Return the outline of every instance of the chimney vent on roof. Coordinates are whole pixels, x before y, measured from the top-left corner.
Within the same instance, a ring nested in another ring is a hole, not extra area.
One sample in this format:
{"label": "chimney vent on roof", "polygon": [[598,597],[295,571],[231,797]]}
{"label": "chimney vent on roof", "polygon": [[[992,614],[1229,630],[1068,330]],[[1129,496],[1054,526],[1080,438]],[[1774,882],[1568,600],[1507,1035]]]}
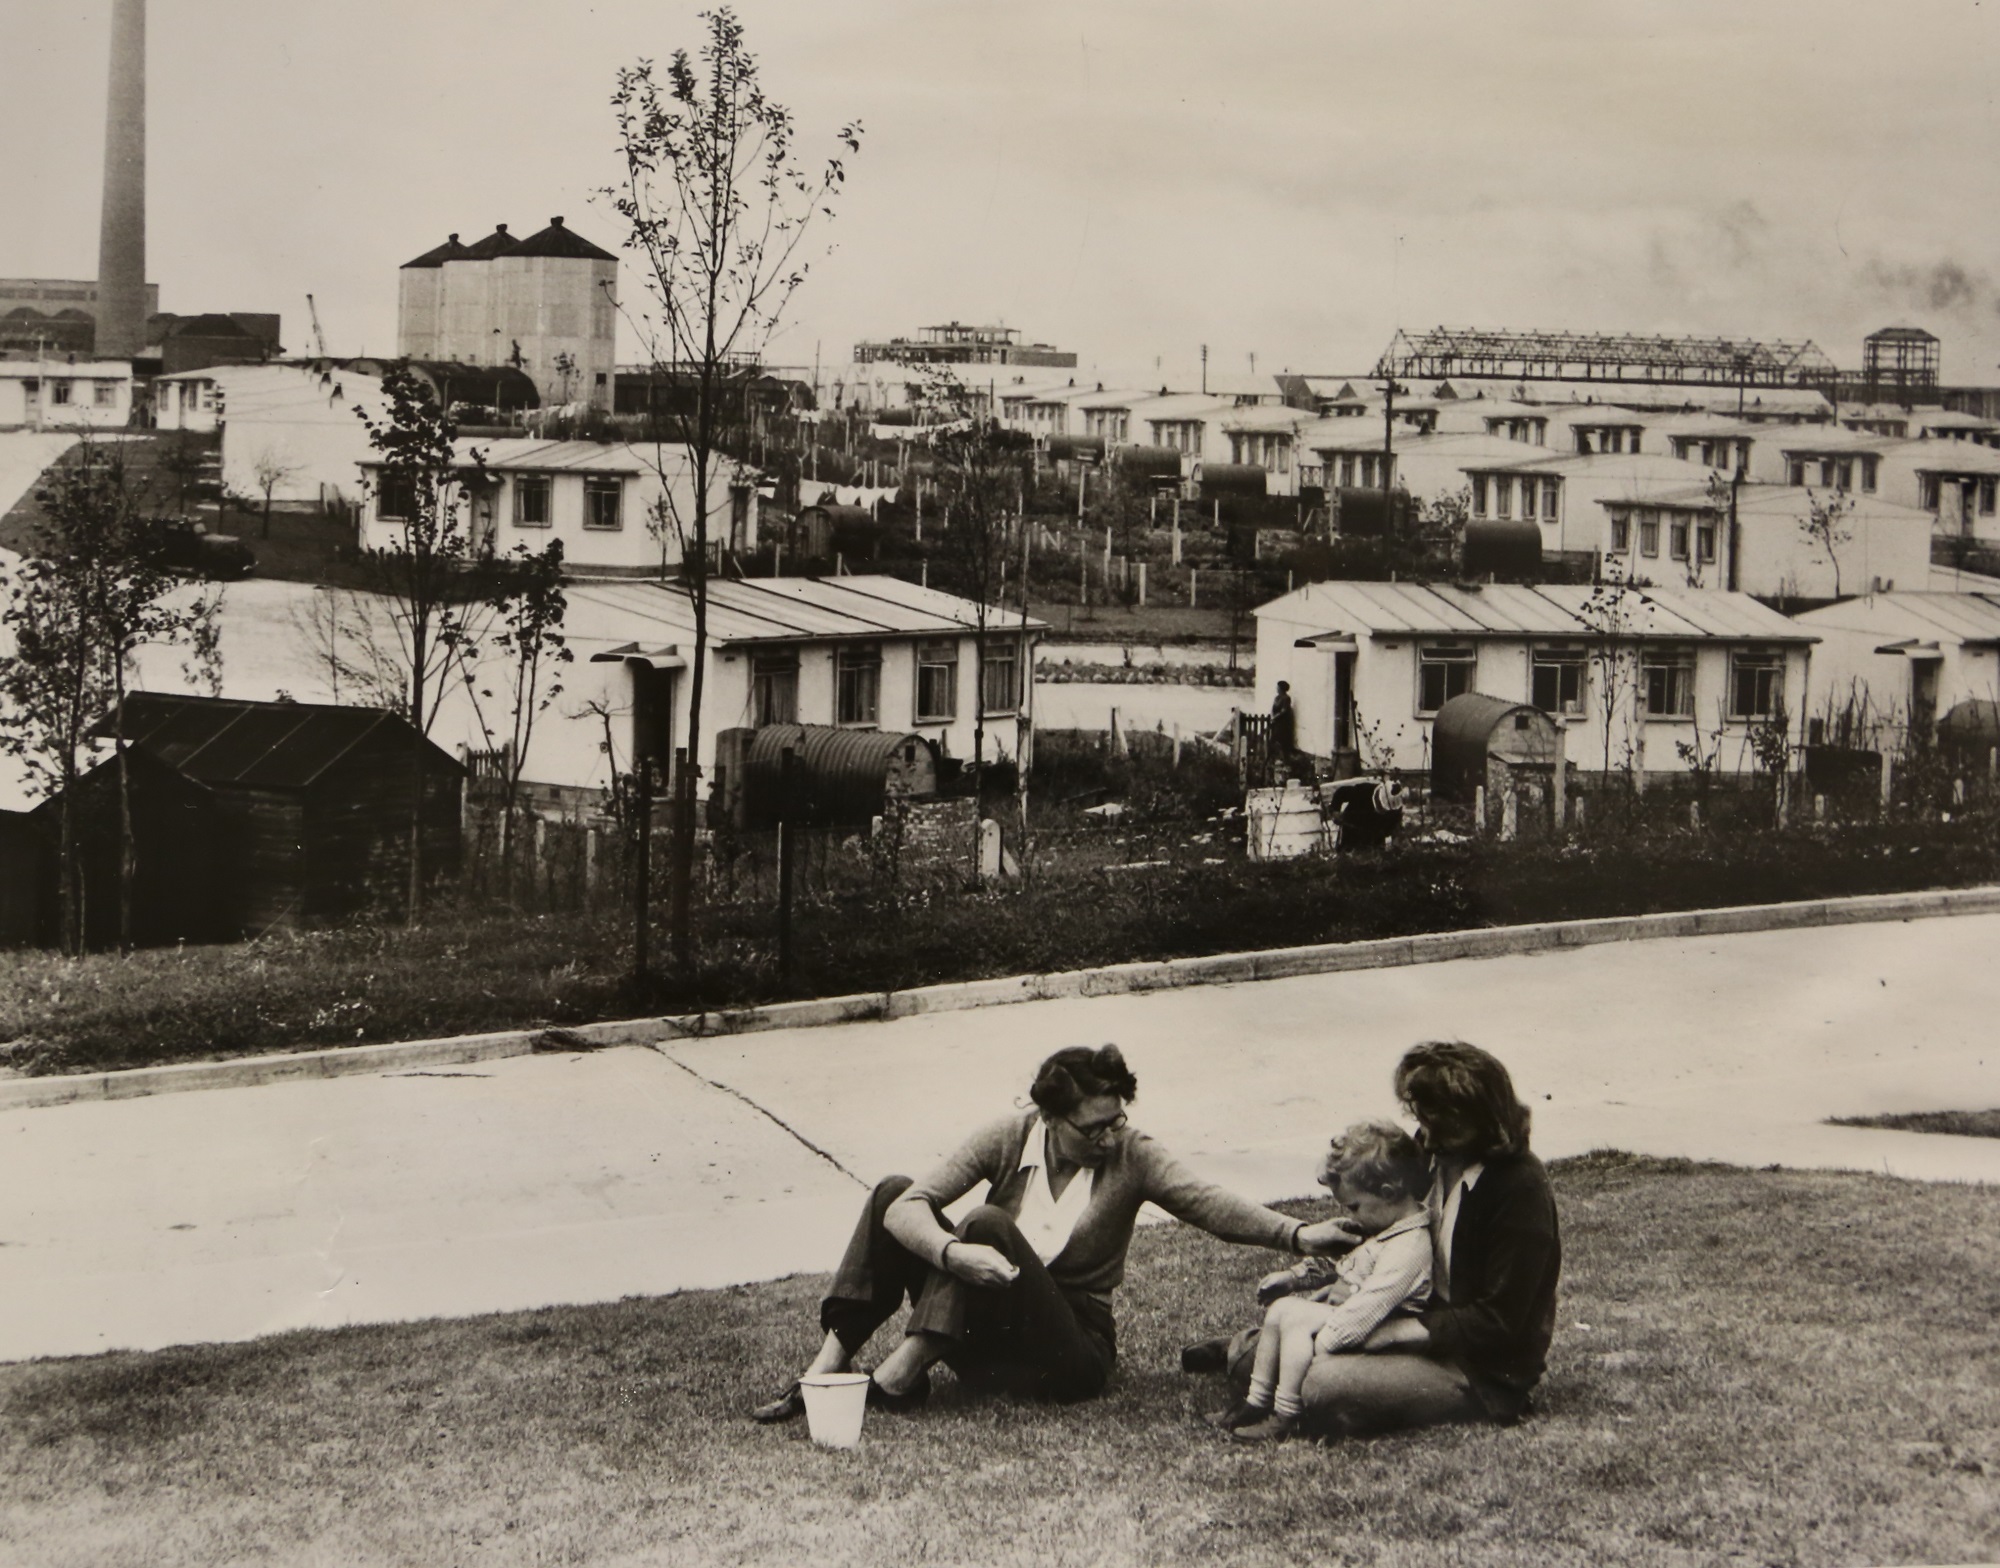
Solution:
{"label": "chimney vent on roof", "polygon": [[454,244],[459,243],[459,233],[453,232],[448,235],[448,242]]}
{"label": "chimney vent on roof", "polygon": [[505,223],[498,223],[496,226],[496,233],[505,234],[508,232],[508,225]]}
{"label": "chimney vent on roof", "polygon": [[563,216],[557,215],[550,219],[551,226],[559,228],[563,227],[564,221]]}

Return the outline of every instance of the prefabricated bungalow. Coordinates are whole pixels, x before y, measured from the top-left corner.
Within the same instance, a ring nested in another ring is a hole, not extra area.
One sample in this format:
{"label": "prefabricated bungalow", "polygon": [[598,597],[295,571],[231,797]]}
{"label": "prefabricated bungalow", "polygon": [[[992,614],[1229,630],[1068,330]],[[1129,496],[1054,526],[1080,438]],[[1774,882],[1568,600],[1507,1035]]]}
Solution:
{"label": "prefabricated bungalow", "polygon": [[1298,748],[1347,772],[1370,767],[1427,772],[1432,763],[1431,723],[1449,699],[1471,691],[1545,711],[1564,726],[1567,758],[1582,771],[1631,769],[1636,776],[1681,774],[1693,766],[1683,742],[1727,773],[1754,769],[1753,732],[1777,722],[1796,733],[1801,727],[1812,633],[1742,593],[1578,585],[1428,585],[1349,581],[1311,584],[1256,609],[1258,701],[1268,707],[1279,679],[1291,682]]}
{"label": "prefabricated bungalow", "polygon": [[[461,441],[466,534],[475,553],[504,555],[520,544],[538,550],[552,537],[563,541],[565,564],[572,570],[656,576],[681,564],[681,529],[691,529],[694,509],[693,464],[684,445],[637,447],[621,443],[506,438]],[[707,534],[716,552],[750,552],[757,547],[758,498],[754,470],[722,458],[710,484]],[[386,475],[372,455],[359,463],[368,496],[363,510],[362,543],[371,549],[392,546],[402,535],[412,501],[409,485]],[[472,466],[475,451],[484,466]]]}
{"label": "prefabricated bungalow", "polygon": [[1932,744],[1940,722],[1963,704],[2000,703],[2000,593],[1906,592],[1870,593],[1800,614],[1796,623],[1817,638],[1807,706],[1808,733],[1834,743],[1898,753]]}
{"label": "prefabricated bungalow", "polygon": [[[1901,586],[1922,589],[1931,579],[1931,515],[1868,495],[1841,496],[1782,485],[1743,484],[1694,488],[1637,499],[1604,499],[1605,531],[1595,545],[1606,574],[1678,586],[1735,589],[1765,598],[1822,599]],[[1816,537],[1808,528],[1813,502],[1838,504],[1825,534]]]}
{"label": "prefabricated bungalow", "polygon": [[[984,657],[979,653],[980,606],[969,600],[887,576],[713,578],[708,585],[708,652],[701,705],[700,748],[706,793],[714,738],[721,730],[802,724],[919,735],[944,759],[971,759],[978,727],[985,760],[1019,759],[1031,748],[1033,651],[1047,624],[1001,607],[987,610]],[[694,623],[691,593],[679,583],[600,580],[571,582],[564,630],[577,662],[565,675],[565,707],[598,713],[592,722],[543,723],[530,746],[527,779],[601,788],[642,754],[667,762],[686,741],[690,721]]]}

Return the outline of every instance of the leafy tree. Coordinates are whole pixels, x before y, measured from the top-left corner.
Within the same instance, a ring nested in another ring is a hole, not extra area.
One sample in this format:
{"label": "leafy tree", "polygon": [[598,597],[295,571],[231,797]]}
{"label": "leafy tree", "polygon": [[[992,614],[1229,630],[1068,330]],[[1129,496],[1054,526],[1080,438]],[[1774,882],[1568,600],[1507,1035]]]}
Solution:
{"label": "leafy tree", "polygon": [[62,947],[80,953],[86,936],[83,884],[77,838],[76,785],[87,768],[94,738],[108,713],[118,765],[120,895],[118,928],[121,948],[130,948],[136,863],[123,706],[132,658],[143,645],[179,646],[189,654],[183,673],[218,685],[217,613],[221,594],[194,588],[164,567],[160,522],[145,511],[143,494],[128,474],[121,449],[84,442],[47,476],[35,494],[40,517],[0,615],[13,650],[0,659],[0,750],[23,760],[31,777],[58,794],[58,895]]}
{"label": "leafy tree", "polygon": [[1594,678],[1592,685],[1602,727],[1603,773],[1608,779],[1613,771],[1614,750],[1619,733],[1623,729],[1622,766],[1628,786],[1633,783],[1637,760],[1633,736],[1638,723],[1641,671],[1641,638],[1651,617],[1653,602],[1638,586],[1619,577],[1610,577],[1596,582],[1577,611],[1578,618],[1595,634],[1588,655]]}
{"label": "leafy tree", "polygon": [[[504,796],[501,843],[502,863],[511,888],[515,823],[522,775],[537,719],[564,691],[558,667],[575,661],[562,627],[567,607],[563,586],[563,548],[561,539],[552,537],[540,552],[519,544],[496,564],[497,580],[488,604],[499,624],[490,641],[507,662],[504,694],[506,719]],[[476,689],[474,705],[490,744],[495,735],[476,699],[496,696],[491,687]],[[465,674],[469,686],[476,680],[469,666]]]}
{"label": "leafy tree", "polygon": [[[727,6],[700,15],[707,34],[695,56],[677,49],[662,74],[649,59],[619,70],[612,100],[624,173],[619,184],[603,193],[627,226],[623,245],[637,261],[652,307],[633,321],[655,370],[675,383],[671,409],[654,429],[672,434],[686,449],[692,485],[684,502],[670,483],[651,525],[663,546],[676,542],[695,624],[688,675],[687,777],[677,781],[671,864],[671,916],[676,959],[685,969],[691,958],[689,915],[695,843],[692,782],[701,767],[700,713],[706,674],[712,495],[726,460],[721,443],[731,400],[731,369],[743,354],[760,350],[809,270],[802,247],[814,220],[831,216],[847,172],[839,156],[810,171],[795,155],[791,111],[766,95],[741,23]],[[842,128],[838,141],[849,154],[859,151],[859,121]],[[657,446],[653,463],[666,480],[669,461]]]}
{"label": "leafy tree", "polygon": [[1808,545],[1825,554],[1833,568],[1835,598],[1843,597],[1839,548],[1852,541],[1853,533],[1847,525],[1855,504],[1850,496],[1840,493],[1825,495],[1807,489],[1807,514],[1798,519],[1799,530]]}
{"label": "leafy tree", "polygon": [[252,476],[262,500],[260,538],[269,540],[274,491],[281,484],[301,472],[299,465],[286,462],[280,454],[267,449],[259,454],[253,465]]}
{"label": "leafy tree", "polygon": [[401,520],[390,542],[363,552],[372,587],[392,602],[392,653],[403,682],[404,714],[413,728],[411,816],[406,917],[413,924],[421,917],[424,879],[422,840],[425,741],[435,721],[437,704],[452,669],[474,657],[491,611],[471,570],[476,560],[468,525],[468,490],[486,480],[482,451],[457,452],[457,424],[424,383],[403,366],[391,366],[382,380],[384,411],[357,408],[378,457],[375,500],[391,499]]}

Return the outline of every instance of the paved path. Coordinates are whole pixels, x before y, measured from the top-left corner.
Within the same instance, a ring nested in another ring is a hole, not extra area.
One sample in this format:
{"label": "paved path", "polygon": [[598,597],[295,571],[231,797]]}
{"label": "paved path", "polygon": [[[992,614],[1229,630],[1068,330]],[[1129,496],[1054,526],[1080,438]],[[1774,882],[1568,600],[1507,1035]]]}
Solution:
{"label": "paved path", "polygon": [[1994,1046],[2000,915],[1610,945],[1537,955],[1003,1007],[902,1020],[440,1069],[0,1113],[0,1359],[247,1337],[283,1328],[478,1312],[716,1285],[830,1267],[866,1179],[922,1166],[975,1122],[1016,1101],[1038,1056],[1062,1042],[1120,1040],[1140,1077],[1139,1121],[1206,1174],[1265,1199],[1304,1192],[1324,1138],[1353,1117],[1391,1112],[1389,1067],[1414,1038],[1460,1034],[1499,1052],[1536,1110],[1536,1147],[1552,1158],[1604,1146],[1755,1164],[1861,1168],[1929,1179],[2000,1181],[2000,1142],[1823,1126],[1827,1114],[2000,1106],[2000,1050]]}

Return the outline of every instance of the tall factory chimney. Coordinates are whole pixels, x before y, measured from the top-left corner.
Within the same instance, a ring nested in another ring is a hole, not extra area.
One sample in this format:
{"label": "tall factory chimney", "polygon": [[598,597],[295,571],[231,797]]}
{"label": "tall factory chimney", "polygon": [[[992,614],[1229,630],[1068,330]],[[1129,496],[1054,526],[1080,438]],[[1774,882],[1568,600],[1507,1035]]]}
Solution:
{"label": "tall factory chimney", "polygon": [[96,317],[96,353],[112,357],[131,357],[142,350],[146,318],[145,167],[145,0],[114,0],[111,42]]}

